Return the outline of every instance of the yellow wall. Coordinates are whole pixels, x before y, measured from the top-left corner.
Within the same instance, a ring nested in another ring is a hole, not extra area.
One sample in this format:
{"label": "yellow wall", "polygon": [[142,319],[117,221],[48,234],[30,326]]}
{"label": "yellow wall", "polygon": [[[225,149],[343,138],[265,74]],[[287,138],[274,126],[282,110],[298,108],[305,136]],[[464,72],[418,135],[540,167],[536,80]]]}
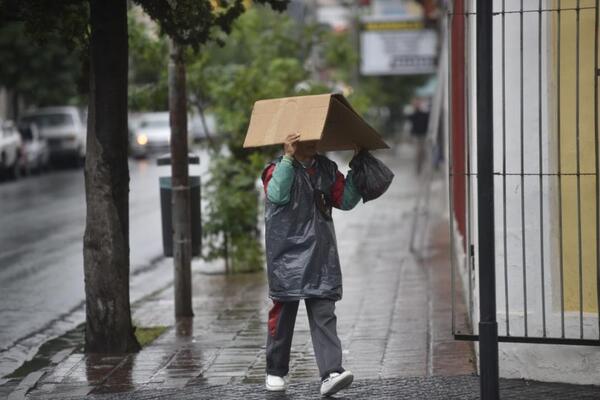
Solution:
{"label": "yellow wall", "polygon": [[[577,211],[578,201],[576,176],[563,175],[562,180],[563,257],[565,309],[571,311],[579,311],[579,272],[580,256],[578,240],[580,236],[582,241],[581,261],[582,269],[583,309],[587,312],[597,312],[596,275],[596,179],[595,175],[580,177],[581,235],[579,229]],[[577,112],[576,105],[577,35],[576,12],[567,9],[576,7],[576,0],[562,0],[561,4],[560,41],[560,83],[561,87],[560,106],[560,134],[561,154],[560,161],[563,174],[577,172]],[[580,7],[591,7],[593,8],[580,10],[579,43],[579,142],[580,172],[585,173],[595,173],[594,99],[595,67],[594,62],[595,0],[580,0]],[[557,55],[558,22],[557,13],[553,13],[551,41],[553,48],[552,56],[555,64]],[[554,64],[553,79],[556,83],[557,66]]]}

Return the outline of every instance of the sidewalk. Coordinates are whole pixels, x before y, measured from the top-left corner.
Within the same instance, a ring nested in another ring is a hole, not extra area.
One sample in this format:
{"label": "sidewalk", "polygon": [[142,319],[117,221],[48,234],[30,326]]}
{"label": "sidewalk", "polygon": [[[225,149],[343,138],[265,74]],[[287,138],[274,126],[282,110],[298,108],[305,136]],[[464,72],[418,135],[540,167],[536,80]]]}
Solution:
{"label": "sidewalk", "polygon": [[[479,400],[479,378],[472,375],[446,377],[442,376],[388,378],[379,380],[365,379],[355,381],[351,388],[336,395],[334,399],[421,400]],[[91,400],[144,400],[173,398],[179,400],[218,399],[271,400],[298,400],[319,399],[318,392],[320,386],[316,383],[301,382],[291,385],[285,394],[265,393],[263,384],[246,384],[211,386],[193,385],[178,390],[168,389],[157,391],[141,390],[131,394],[93,395],[87,398]],[[549,400],[598,400],[600,392],[597,387],[531,382],[520,380],[500,380],[501,400]]]}
{"label": "sidewalk", "polygon": [[[342,342],[345,368],[353,371],[357,380],[353,388],[342,395],[354,398],[423,398],[478,398],[478,379],[474,375],[473,351],[471,343],[454,341],[451,335],[448,231],[443,209],[433,210],[429,224],[428,258],[419,263],[409,251],[409,245],[413,211],[419,181],[413,174],[412,149],[400,148],[396,155],[381,156],[396,173],[395,182],[381,199],[365,204],[348,213],[338,212],[334,215],[344,277],[344,298],[337,304],[338,330]],[[28,383],[13,391],[12,398],[50,399],[81,398],[87,395],[102,399],[155,399],[288,398],[301,399],[318,397],[318,373],[313,354],[305,308],[301,304],[294,337],[290,375],[291,385],[286,396],[266,394],[263,388],[267,312],[270,305],[264,273],[229,276],[203,274],[195,271],[193,275],[194,305],[195,318],[175,322],[172,287],[155,294],[134,308],[134,321],[142,326],[166,325],[172,327],[138,354],[123,356],[70,354],[54,366],[31,377]],[[585,398],[586,393],[600,399],[600,388],[577,387],[505,381],[502,398],[517,398],[529,391],[527,397],[535,400],[535,393],[545,393],[545,398],[561,398],[561,391],[571,393],[570,398]],[[446,196],[439,181],[435,196]]]}

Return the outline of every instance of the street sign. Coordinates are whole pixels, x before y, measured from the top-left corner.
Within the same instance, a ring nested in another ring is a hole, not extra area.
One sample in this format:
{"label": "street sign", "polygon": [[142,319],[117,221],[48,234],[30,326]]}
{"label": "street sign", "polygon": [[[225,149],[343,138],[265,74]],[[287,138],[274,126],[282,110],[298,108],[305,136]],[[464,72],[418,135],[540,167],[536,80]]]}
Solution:
{"label": "street sign", "polygon": [[437,34],[434,29],[425,29],[422,19],[393,19],[378,17],[365,17],[362,21],[360,39],[361,58],[360,71],[362,75],[394,75],[427,74],[435,73],[437,64]]}

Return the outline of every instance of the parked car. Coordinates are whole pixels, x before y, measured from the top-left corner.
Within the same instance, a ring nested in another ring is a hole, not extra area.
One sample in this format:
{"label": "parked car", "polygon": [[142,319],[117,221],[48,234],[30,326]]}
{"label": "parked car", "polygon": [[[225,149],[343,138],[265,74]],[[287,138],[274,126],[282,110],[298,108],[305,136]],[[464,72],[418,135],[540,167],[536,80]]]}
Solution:
{"label": "parked car", "polygon": [[18,127],[22,142],[22,153],[21,166],[22,172],[28,175],[33,172],[37,173],[48,168],[50,154],[47,140],[41,136],[40,132],[36,124],[24,122],[20,124]]}
{"label": "parked car", "polygon": [[47,140],[48,147],[51,160],[74,160],[79,163],[84,160],[86,148],[86,120],[84,112],[76,107],[72,106],[61,106],[59,107],[49,107],[41,108],[31,112],[26,113],[19,121],[20,124],[35,124],[39,130],[41,137]]}
{"label": "parked car", "polygon": [[21,149],[22,143],[20,135],[13,122],[0,119],[0,178],[9,177],[7,178],[16,179],[20,175]]}

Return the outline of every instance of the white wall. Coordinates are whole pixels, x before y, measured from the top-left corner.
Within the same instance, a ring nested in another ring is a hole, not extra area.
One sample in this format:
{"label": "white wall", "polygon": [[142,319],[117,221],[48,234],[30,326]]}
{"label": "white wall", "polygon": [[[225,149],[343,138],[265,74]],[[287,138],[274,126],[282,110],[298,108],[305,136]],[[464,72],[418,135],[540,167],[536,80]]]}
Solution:
{"label": "white wall", "polygon": [[[528,336],[542,336],[542,286],[545,292],[546,336],[557,337],[561,336],[559,299],[560,293],[552,286],[558,275],[557,258],[557,191],[555,177],[544,177],[541,190],[538,176],[526,176],[522,186],[520,175],[506,177],[506,229],[504,229],[503,182],[501,175],[495,179],[496,284],[497,314],[499,335],[507,335],[506,288],[508,287],[508,317],[511,336],[525,336],[525,308],[523,278],[523,246],[525,261]],[[555,142],[552,123],[554,118],[551,101],[554,91],[549,74],[552,70],[549,40],[551,21],[544,12],[541,24],[541,50],[538,45],[540,39],[538,13],[523,13],[523,102],[521,102],[521,44],[520,13],[505,14],[505,119],[502,114],[502,16],[494,16],[494,148],[494,171],[503,172],[503,154],[506,158],[506,173],[521,173],[521,132],[523,132],[524,172],[539,173],[539,158],[541,153],[543,172],[556,172]],[[500,343],[500,372],[503,377],[524,378],[547,381],[600,384],[600,348],[591,347]],[[468,50],[467,71],[469,82],[467,115],[471,148],[472,172],[476,172],[476,56],[475,17],[470,15],[467,25]],[[471,181],[472,218],[469,235],[477,250],[477,181],[474,176]],[[477,333],[479,303],[478,299],[477,252],[472,279],[473,315],[473,330]],[[579,329],[578,313],[566,313],[565,317],[566,337],[578,337]],[[586,338],[598,338],[598,323],[596,315],[586,315],[584,322]],[[518,10],[521,0],[506,0],[506,10]],[[538,64],[541,57],[541,102],[539,98]],[[524,2],[526,7],[537,8],[537,2]],[[552,8],[553,2],[545,0],[542,8]],[[502,133],[505,132],[506,152],[503,151]],[[501,1],[495,1],[494,9],[500,11]],[[467,281],[468,272],[462,268],[462,275]],[[541,264],[544,260],[544,277],[542,282]],[[474,10],[474,0],[465,2]],[[542,135],[541,149],[539,141],[540,122]],[[524,213],[524,235],[522,225],[522,209]],[[504,249],[504,233],[506,233],[506,253]],[[505,260],[508,285],[505,284]],[[540,221],[545,224],[542,231]],[[460,253],[461,246],[455,246]]]}

